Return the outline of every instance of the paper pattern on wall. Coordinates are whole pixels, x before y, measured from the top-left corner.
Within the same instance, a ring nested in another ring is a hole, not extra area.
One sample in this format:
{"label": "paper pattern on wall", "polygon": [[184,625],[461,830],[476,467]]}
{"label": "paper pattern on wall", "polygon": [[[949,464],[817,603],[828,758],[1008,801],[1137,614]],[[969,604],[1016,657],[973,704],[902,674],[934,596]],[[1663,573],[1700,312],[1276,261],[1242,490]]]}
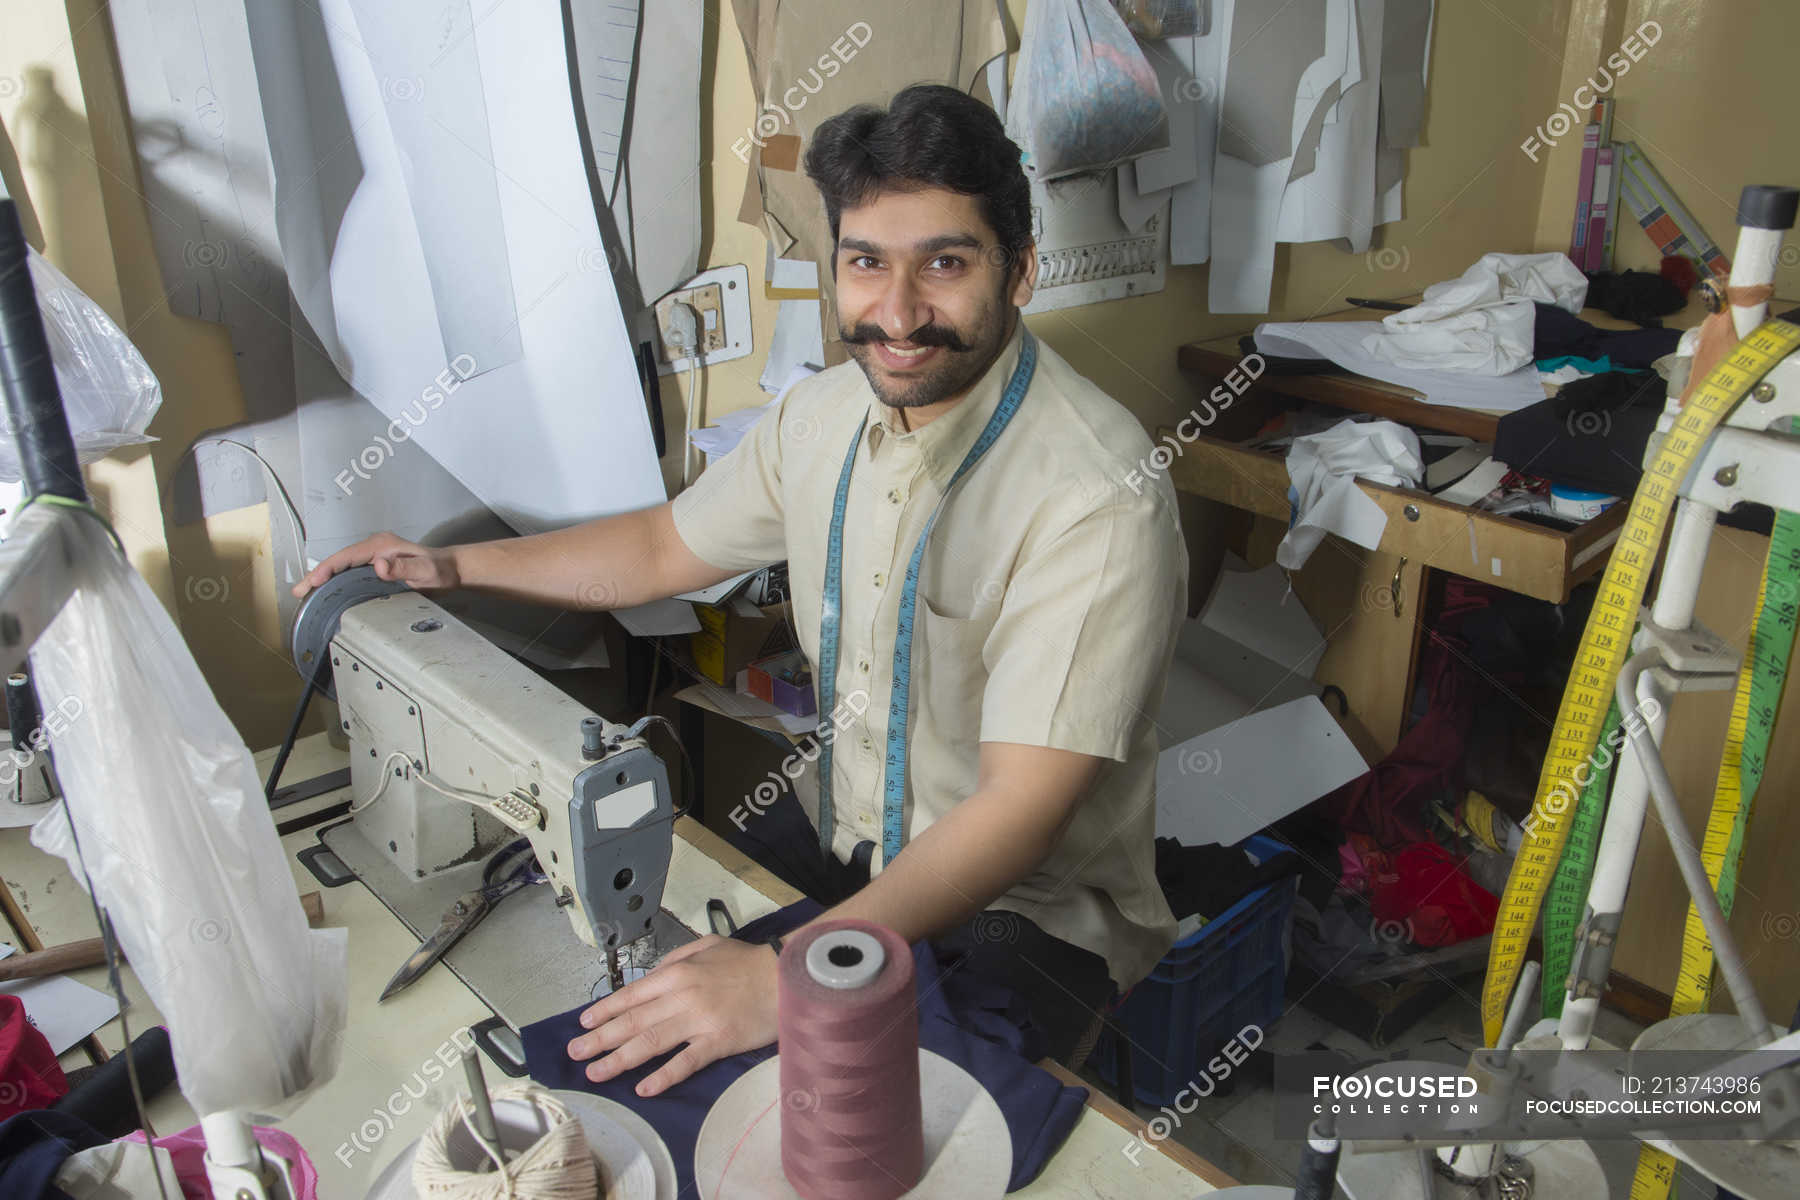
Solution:
{"label": "paper pattern on wall", "polygon": [[821,122],[860,102],[886,103],[899,90],[915,82],[937,82],[969,91],[987,62],[1008,49],[1007,29],[993,0],[915,0],[903,7],[867,0],[733,0],[734,14],[748,50],[758,110],[744,132],[717,130],[716,141],[749,165],[739,219],[763,228],[780,256],[826,261],[831,238],[814,188],[801,169],[796,155]]}
{"label": "paper pattern on wall", "polygon": [[1265,20],[1253,21],[1250,11],[1231,13],[1226,32],[1230,55],[1221,108],[1212,215],[1213,256],[1209,280],[1209,309],[1221,313],[1266,311],[1269,303],[1281,202],[1298,158],[1314,159],[1324,109],[1336,102],[1349,61],[1352,0],[1295,0]]}
{"label": "paper pattern on wall", "polygon": [[1375,174],[1380,92],[1381,33],[1386,0],[1354,0],[1355,20],[1349,30],[1352,40],[1349,63],[1338,99],[1321,131],[1309,169],[1303,173],[1298,168],[1282,199],[1276,238],[1282,242],[1306,242],[1340,238],[1347,239],[1354,253],[1367,251],[1375,221]]}
{"label": "paper pattern on wall", "polygon": [[1184,126],[1190,113],[1197,118],[1190,129],[1176,127],[1171,151],[1137,159],[1138,191],[1121,190],[1122,211],[1129,213],[1153,186],[1183,174],[1179,148],[1192,138],[1198,169],[1173,184],[1169,256],[1177,266],[1212,262],[1208,285],[1211,312],[1262,312],[1269,308],[1277,243],[1333,240],[1352,253],[1367,252],[1375,227],[1401,218],[1406,148],[1419,143],[1434,0],[1299,0],[1278,6],[1239,5],[1235,0],[1212,0],[1206,36],[1171,39],[1150,51],[1153,63],[1166,54],[1181,72],[1172,95],[1193,103],[1170,109],[1172,121]]}
{"label": "paper pattern on wall", "polygon": [[493,370],[520,358],[519,324],[501,215],[493,147],[469,0],[439,0],[429,15],[387,0],[348,0],[362,47],[375,76],[430,283],[446,363],[466,353],[481,371]]}
{"label": "paper pattern on wall", "polygon": [[[291,411],[294,405],[288,324],[289,300],[276,233],[276,216],[262,134],[263,119],[243,7],[231,4],[196,5],[189,0],[119,0],[109,6],[133,141],[140,167],[150,234],[171,313],[221,324],[229,331],[248,421],[255,424]],[[205,454],[185,469],[177,492],[175,520],[183,522],[261,502],[266,494],[261,470],[245,470],[232,453]]]}
{"label": "paper pattern on wall", "polygon": [[1185,53],[1196,110],[1192,132],[1196,174],[1191,180],[1177,184],[1173,190],[1170,240],[1171,262],[1179,266],[1206,263],[1211,255],[1212,202],[1219,121],[1219,104],[1224,82],[1224,19],[1230,0],[1215,0],[1215,16],[1211,33],[1204,36],[1171,40],[1170,45],[1179,55]]}
{"label": "paper pattern on wall", "polygon": [[[592,143],[592,160],[599,181],[602,204],[613,202],[627,145],[627,126],[633,106],[632,84],[640,31],[640,1],[605,0],[599,3],[577,3],[569,5],[568,16],[571,38],[574,44],[581,102]],[[663,0],[652,8],[671,6],[671,0]],[[363,4],[381,0],[357,0]]]}
{"label": "paper pattern on wall", "polygon": [[[614,271],[621,277],[621,295],[630,295],[625,281],[633,282],[640,302],[649,304],[698,273],[702,222],[700,178],[703,165],[700,141],[700,79],[704,10],[700,0],[658,0],[644,9],[639,29],[630,110],[624,129],[625,160],[612,193],[611,213],[623,254]],[[583,80],[590,78],[589,56],[612,57],[611,40],[586,38],[577,24],[575,46]],[[601,149],[593,129],[596,98],[583,91],[597,171]],[[623,7],[610,2],[605,9]]]}
{"label": "paper pattern on wall", "polygon": [[[553,0],[513,0],[502,20],[477,21],[463,38],[475,44],[498,194],[498,214],[516,306],[519,359],[494,365],[479,363],[454,396],[421,417],[427,390],[462,352],[446,354],[425,255],[376,66],[359,40],[352,0],[325,0],[318,10],[301,3],[253,9],[251,27],[279,204],[279,231],[295,297],[340,374],[390,421],[413,415],[412,439],[512,527],[524,533],[654,503],[665,496],[626,329],[606,260],[576,128],[560,5]],[[418,37],[430,39],[435,5],[411,3]],[[426,73],[416,86],[428,95],[437,80]]]}

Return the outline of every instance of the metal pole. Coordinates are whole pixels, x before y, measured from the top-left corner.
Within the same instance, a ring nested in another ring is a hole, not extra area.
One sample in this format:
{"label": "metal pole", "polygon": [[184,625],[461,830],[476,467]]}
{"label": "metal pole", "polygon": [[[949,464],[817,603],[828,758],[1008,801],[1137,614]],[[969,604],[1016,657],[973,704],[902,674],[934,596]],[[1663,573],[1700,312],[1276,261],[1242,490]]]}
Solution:
{"label": "metal pole", "polygon": [[52,360],[27,262],[27,248],[14,201],[0,198],[0,387],[13,430],[28,495],[51,494],[86,503],[87,497],[79,462],[59,393]]}
{"label": "metal pole", "polygon": [[[1769,1026],[1758,995],[1730,933],[1728,922],[1709,878],[1699,847],[1692,841],[1657,744],[1636,729],[1627,727],[1627,734],[1642,763],[1653,802],[1664,825],[1677,866],[1712,945],[1713,955],[1734,1003],[1756,1045],[1768,1040]],[[1639,676],[1662,659],[1660,653],[1652,648],[1634,655],[1621,670],[1616,689],[1620,697],[1634,696]]]}

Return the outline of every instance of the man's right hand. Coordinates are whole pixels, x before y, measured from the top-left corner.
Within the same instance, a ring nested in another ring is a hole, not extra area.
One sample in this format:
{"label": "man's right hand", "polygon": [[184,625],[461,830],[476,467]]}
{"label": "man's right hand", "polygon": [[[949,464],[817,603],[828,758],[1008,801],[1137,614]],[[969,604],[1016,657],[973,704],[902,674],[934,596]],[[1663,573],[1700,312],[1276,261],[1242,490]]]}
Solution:
{"label": "man's right hand", "polygon": [[429,548],[402,539],[393,533],[385,532],[373,536],[333,554],[306,575],[292,590],[295,597],[302,597],[340,572],[369,563],[379,578],[404,583],[416,589],[429,590],[457,587],[460,581],[453,552],[446,548]]}

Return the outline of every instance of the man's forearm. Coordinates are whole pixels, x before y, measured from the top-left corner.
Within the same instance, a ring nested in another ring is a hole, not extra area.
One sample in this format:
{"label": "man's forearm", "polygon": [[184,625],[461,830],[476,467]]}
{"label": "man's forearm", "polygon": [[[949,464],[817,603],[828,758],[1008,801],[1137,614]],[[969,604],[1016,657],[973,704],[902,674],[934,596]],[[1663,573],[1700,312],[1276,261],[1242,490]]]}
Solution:
{"label": "man's forearm", "polygon": [[706,566],[686,551],[675,531],[668,504],[601,518],[563,529],[529,536],[460,545],[450,548],[461,584],[549,606],[573,610],[628,608],[706,585],[729,575]]}
{"label": "man's forearm", "polygon": [[1048,858],[1065,822],[1066,813],[1051,809],[1021,814],[1016,797],[979,792],[962,802],[920,835],[857,894],[823,914],[820,919],[854,917],[890,927],[911,942],[945,933],[977,914]]}

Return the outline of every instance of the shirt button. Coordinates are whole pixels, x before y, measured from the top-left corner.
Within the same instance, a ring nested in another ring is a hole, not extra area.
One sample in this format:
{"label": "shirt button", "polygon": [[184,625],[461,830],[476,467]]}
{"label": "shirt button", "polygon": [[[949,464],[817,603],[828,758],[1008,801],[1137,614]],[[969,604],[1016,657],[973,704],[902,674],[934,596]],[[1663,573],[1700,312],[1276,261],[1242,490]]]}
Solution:
{"label": "shirt button", "polygon": [[871,665],[868,659],[862,659],[857,663],[859,672],[866,674],[870,671]]}
{"label": "shirt button", "polygon": [[860,739],[861,747],[865,750],[872,750],[872,740],[868,735],[864,734]]}
{"label": "shirt button", "polygon": [[898,489],[890,489],[887,495],[888,501],[892,504],[900,504],[903,498],[901,493]]}
{"label": "shirt button", "polygon": [[876,572],[873,576],[873,583],[876,588],[881,588],[885,582],[885,573],[881,572]]}

